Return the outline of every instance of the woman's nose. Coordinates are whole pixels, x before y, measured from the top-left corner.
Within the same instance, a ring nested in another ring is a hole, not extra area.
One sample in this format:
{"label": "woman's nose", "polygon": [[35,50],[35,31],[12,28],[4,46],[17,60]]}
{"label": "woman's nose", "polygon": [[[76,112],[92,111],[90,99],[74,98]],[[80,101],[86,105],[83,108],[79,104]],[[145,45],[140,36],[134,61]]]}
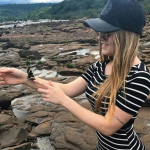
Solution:
{"label": "woman's nose", "polygon": [[105,41],[99,34],[97,38],[97,39],[101,41]]}

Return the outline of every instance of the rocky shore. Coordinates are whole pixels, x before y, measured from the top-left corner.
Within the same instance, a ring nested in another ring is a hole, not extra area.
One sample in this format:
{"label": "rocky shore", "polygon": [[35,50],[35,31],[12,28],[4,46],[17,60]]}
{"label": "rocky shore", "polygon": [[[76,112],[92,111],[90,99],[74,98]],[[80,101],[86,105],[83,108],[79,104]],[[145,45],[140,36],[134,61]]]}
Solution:
{"label": "rocky shore", "polygon": [[[0,29],[0,67],[14,67],[27,71],[27,64],[29,63],[35,75],[44,79],[66,83],[70,82],[79,76],[94,62],[98,59],[98,45],[97,36],[95,32],[86,28],[82,24],[82,20],[78,20],[74,21],[70,21],[45,23],[31,25],[27,25],[23,27],[19,27],[6,29]],[[48,150],[96,150],[97,139],[95,131],[81,122],[63,107],[49,103],[43,102],[40,95],[34,90],[24,85],[18,85],[16,86],[0,86],[0,101],[0,150],[23,150],[40,149],[36,143],[38,137],[42,137],[49,136],[51,146],[53,147]],[[150,95],[141,109],[137,118],[134,124],[135,129],[141,139],[146,146],[148,150],[150,150]],[[150,70],[150,17],[147,15],[147,24],[145,28],[140,42],[139,57],[147,66]],[[91,111],[91,108],[84,94],[73,99],[83,106]]]}

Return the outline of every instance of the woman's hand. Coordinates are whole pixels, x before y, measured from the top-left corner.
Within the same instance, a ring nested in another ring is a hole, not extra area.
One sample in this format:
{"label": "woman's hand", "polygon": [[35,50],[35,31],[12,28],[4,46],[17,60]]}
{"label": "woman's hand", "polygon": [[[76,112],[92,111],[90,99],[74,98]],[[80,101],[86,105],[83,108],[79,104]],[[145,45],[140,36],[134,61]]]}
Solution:
{"label": "woman's hand", "polygon": [[11,85],[24,84],[26,82],[27,78],[27,74],[24,72],[15,68],[0,68],[0,85]]}
{"label": "woman's hand", "polygon": [[34,80],[35,83],[39,84],[42,88],[38,88],[38,89],[37,91],[43,94],[41,94],[41,95],[44,101],[51,102],[55,104],[61,104],[61,106],[64,100],[66,96],[67,97],[63,91],[57,86],[52,83],[52,81],[49,81],[49,85],[38,80]]}

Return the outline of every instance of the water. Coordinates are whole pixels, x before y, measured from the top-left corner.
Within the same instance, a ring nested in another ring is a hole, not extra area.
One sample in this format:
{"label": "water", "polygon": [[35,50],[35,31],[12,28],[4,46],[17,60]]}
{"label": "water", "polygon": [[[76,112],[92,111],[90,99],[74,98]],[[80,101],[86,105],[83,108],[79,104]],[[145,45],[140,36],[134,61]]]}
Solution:
{"label": "water", "polygon": [[0,53],[0,56],[2,56],[6,53]]}
{"label": "water", "polygon": [[90,48],[86,48],[88,49],[82,49],[69,52],[60,53],[59,55],[62,56],[63,55],[67,55],[72,53],[76,53],[76,55],[81,55],[86,56],[87,52],[88,54],[90,50]]}
{"label": "water", "polygon": [[[60,56],[64,56],[64,55],[70,55],[75,53],[75,55],[82,55],[82,56],[87,56],[86,54],[88,53],[95,56],[95,59],[99,59],[100,58],[99,51],[90,51],[90,48],[87,48],[87,49],[80,49],[80,50],[71,51],[71,52],[63,52],[59,54]],[[72,60],[72,62],[76,62],[77,60]],[[61,50],[63,50],[63,48],[61,48]],[[59,48],[60,49],[60,48]]]}
{"label": "water", "polygon": [[[21,110],[25,111],[32,106],[36,105],[34,104],[39,104],[41,100],[41,98],[40,94],[36,94],[38,95],[29,95],[17,98],[14,99],[11,103],[11,104],[13,107],[14,109],[15,107],[15,112],[14,113],[16,117],[21,117],[20,115],[20,111],[18,114],[17,110],[18,110],[22,111]],[[24,117],[23,115],[22,117]]]}
{"label": "water", "polygon": [[99,55],[99,51],[91,51],[90,54],[95,55]]}
{"label": "water", "polygon": [[150,127],[150,120],[147,124],[148,127]]}
{"label": "water", "polygon": [[13,28],[15,23],[17,26],[18,27],[22,27],[26,25],[37,24],[42,23],[53,22],[57,22],[64,21],[62,22],[66,21],[70,21],[68,20],[55,20],[45,19],[41,19],[37,21],[26,20],[28,21],[11,22],[4,22],[4,23],[0,25],[0,28]]}
{"label": "water", "polygon": [[[65,55],[69,55],[70,54],[77,53],[74,55],[81,55],[86,56],[87,52],[88,53],[95,56],[95,59],[97,59],[101,56],[99,56],[99,51],[90,51],[90,48],[86,48],[88,49],[82,49],[69,52],[64,52],[63,54],[63,52],[59,54],[60,56]],[[72,60],[75,61],[77,60]],[[62,47],[62,49],[63,49],[63,48]]]}
{"label": "water", "polygon": [[13,110],[14,115],[18,118],[24,118],[30,115],[31,113],[28,111],[20,110],[14,107]]}
{"label": "water", "polygon": [[[50,143],[50,138],[48,137],[41,137],[39,138],[38,136],[37,141],[37,143],[36,143],[39,148],[39,149],[36,150],[55,150],[55,149]],[[32,149],[30,150],[34,150],[36,149]]]}
{"label": "water", "polygon": [[99,56],[99,51],[91,51],[90,54],[95,55],[95,59],[97,59],[101,56]]}
{"label": "water", "polygon": [[57,75],[57,71],[48,70],[50,71],[43,69],[41,70],[33,70],[35,76],[41,78],[41,77],[50,78],[58,76]]}
{"label": "water", "polygon": [[86,56],[87,52],[88,54],[90,50],[90,48],[86,49],[83,49],[75,51],[77,52],[77,55],[81,55]]}

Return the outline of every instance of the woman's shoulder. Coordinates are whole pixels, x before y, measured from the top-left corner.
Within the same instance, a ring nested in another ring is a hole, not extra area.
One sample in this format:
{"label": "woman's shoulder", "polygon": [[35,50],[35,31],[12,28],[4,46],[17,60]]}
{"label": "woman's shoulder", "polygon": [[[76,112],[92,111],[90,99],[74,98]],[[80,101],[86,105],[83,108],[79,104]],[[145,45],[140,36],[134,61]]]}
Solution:
{"label": "woman's shoulder", "polygon": [[150,82],[150,74],[149,70],[143,62],[141,62],[141,63],[136,65],[131,68],[131,70],[127,76],[127,81],[130,81],[128,82],[135,80],[133,79],[143,80],[147,80],[147,82]]}
{"label": "woman's shoulder", "polygon": [[150,76],[150,72],[146,65],[142,62],[139,64],[135,65],[132,67],[130,72],[133,73],[134,73],[135,76],[136,74],[139,75],[145,75]]}

